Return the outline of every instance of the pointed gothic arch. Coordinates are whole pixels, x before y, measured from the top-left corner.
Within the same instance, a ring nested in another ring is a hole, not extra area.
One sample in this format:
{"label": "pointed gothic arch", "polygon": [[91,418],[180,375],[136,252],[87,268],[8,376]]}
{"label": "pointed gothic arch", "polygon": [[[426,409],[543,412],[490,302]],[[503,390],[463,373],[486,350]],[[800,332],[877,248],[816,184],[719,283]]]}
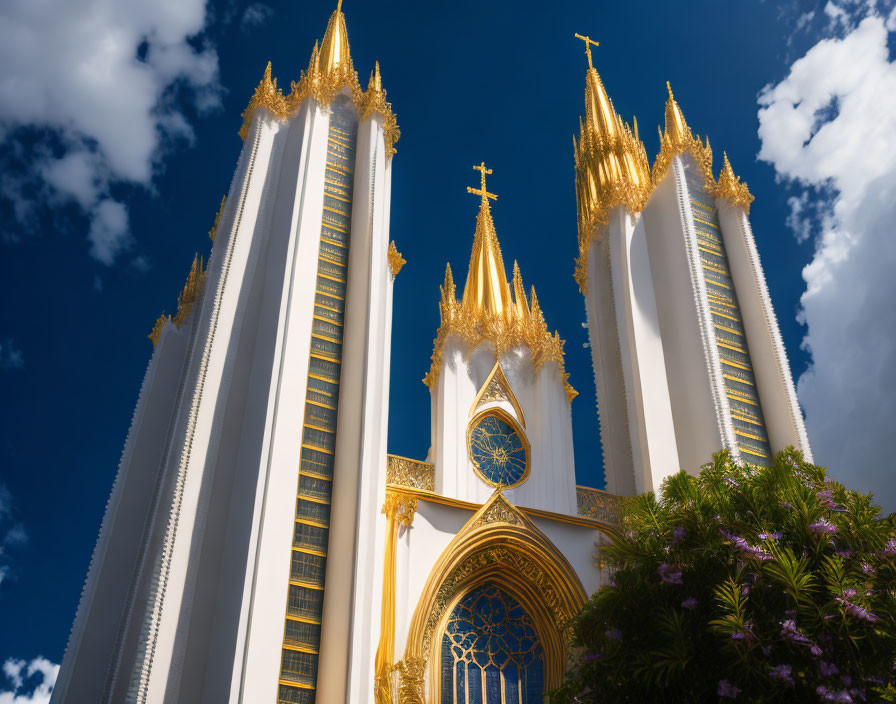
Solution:
{"label": "pointed gothic arch", "polygon": [[496,491],[488,502],[473,515],[440,555],[429,575],[411,619],[404,657],[397,665],[399,676],[399,704],[421,704],[439,701],[441,635],[454,608],[470,591],[487,584],[493,584],[515,599],[532,619],[544,650],[544,682],[547,690],[560,686],[565,669],[567,625],[585,603],[587,596],[578,577],[566,558],[528,517]]}

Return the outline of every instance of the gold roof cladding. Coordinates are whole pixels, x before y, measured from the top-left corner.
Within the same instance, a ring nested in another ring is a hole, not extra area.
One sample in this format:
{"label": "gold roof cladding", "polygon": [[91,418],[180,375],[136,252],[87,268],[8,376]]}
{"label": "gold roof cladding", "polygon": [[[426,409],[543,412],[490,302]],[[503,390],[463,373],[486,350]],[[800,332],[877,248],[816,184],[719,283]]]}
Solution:
{"label": "gold roof cladding", "polygon": [[243,115],[243,123],[239,133],[242,139],[246,138],[254,111],[262,106],[279,119],[287,119],[295,113],[306,98],[312,97],[322,105],[327,105],[345,88],[362,119],[373,112],[383,115],[387,157],[391,157],[396,151],[394,146],[400,137],[397,121],[382,85],[378,61],[370,75],[367,91],[362,91],[351,57],[345,18],[339,1],[337,8],[331,15],[322,42],[314,45],[307,70],[301,73],[300,80],[291,82],[289,95],[284,95],[271,73],[270,61]]}
{"label": "gold roof cladding", "polygon": [[654,189],[663,179],[674,157],[688,152],[695,161],[703,176],[708,188],[716,198],[723,198],[748,210],[753,199],[746,185],[736,177],[727,160],[718,181],[714,178],[712,170],[712,152],[707,138],[705,143],[693,135],[667,82],[668,96],[665,108],[665,130],[660,133],[660,150],[651,168],[643,143],[639,137],[636,119],[632,128],[618,116],[592,63],[591,46],[598,44],[588,37],[576,34],[585,44],[588,63],[585,90],[585,119],[580,121],[580,137],[573,140],[575,161],[579,249],[574,276],[583,294],[587,291],[587,252],[598,234],[599,226],[608,224],[610,212],[620,204],[634,214],[643,209]]}
{"label": "gold roof cladding", "polygon": [[546,362],[555,361],[561,374],[568,400],[572,400],[578,393],[570,386],[564,365],[563,342],[557,333],[550,334],[533,287],[531,291],[531,303],[527,300],[519,266],[514,262],[512,285],[507,281],[505,268],[488,201],[498,198],[486,190],[485,177],[492,172],[483,164],[473,167],[481,172],[481,189],[468,188],[468,192],[481,196],[467,280],[460,302],[456,296],[456,288],[450,266],[447,266],[439,305],[441,322],[434,344],[431,367],[423,382],[432,389],[441,371],[446,340],[451,335],[456,335],[466,343],[471,351],[487,340],[494,345],[497,357],[516,346],[527,345],[531,352],[534,366],[537,370]]}

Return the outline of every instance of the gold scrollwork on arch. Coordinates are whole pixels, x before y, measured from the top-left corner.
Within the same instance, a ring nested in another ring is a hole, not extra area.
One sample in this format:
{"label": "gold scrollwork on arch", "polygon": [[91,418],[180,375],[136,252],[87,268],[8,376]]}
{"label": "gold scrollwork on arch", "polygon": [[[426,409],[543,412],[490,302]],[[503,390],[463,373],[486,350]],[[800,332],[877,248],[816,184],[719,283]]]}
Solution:
{"label": "gold scrollwork on arch", "polygon": [[580,581],[568,561],[532,521],[497,492],[467,523],[440,556],[428,578],[411,620],[404,658],[396,666],[399,676],[399,704],[421,704],[426,701],[425,674],[429,670],[430,698],[437,697],[439,657],[436,652],[440,642],[438,637],[456,603],[469,591],[484,583],[493,583],[504,589],[522,604],[535,623],[545,650],[545,685],[551,689],[561,683],[565,666],[567,625],[585,602],[586,595]]}

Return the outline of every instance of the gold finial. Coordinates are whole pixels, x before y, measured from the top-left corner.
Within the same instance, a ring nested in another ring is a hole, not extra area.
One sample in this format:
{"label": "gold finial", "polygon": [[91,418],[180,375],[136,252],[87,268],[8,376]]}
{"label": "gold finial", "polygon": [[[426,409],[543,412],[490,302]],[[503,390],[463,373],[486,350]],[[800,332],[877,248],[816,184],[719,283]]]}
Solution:
{"label": "gold finial", "polygon": [[398,250],[393,239],[390,243],[387,250],[387,259],[390,269],[393,280],[394,279],[406,262],[406,261]]}
{"label": "gold finial", "polygon": [[320,48],[320,68],[323,73],[341,77],[343,73],[347,76],[354,73],[350,53],[345,17],[341,10],[341,2],[339,2],[336,10],[330,17]]}
{"label": "gold finial", "polygon": [[748,213],[751,204],[754,198],[750,193],[746,184],[739,179],[735,174],[726,154],[723,152],[723,166],[718,181],[715,186],[713,194],[717,199],[726,199],[733,205],[737,205],[743,207]]}
{"label": "gold finial", "polygon": [[674,100],[674,96],[671,87],[670,81],[667,80],[666,83],[668,94],[670,100]]}
{"label": "gold finial", "polygon": [[599,46],[599,42],[593,40],[589,37],[575,33],[575,38],[579,39],[584,41],[585,45],[585,50],[589,69],[593,69],[592,57],[591,50],[591,45]]}
{"label": "gold finial", "polygon": [[467,187],[467,192],[472,194],[481,195],[483,203],[487,203],[487,199],[497,200],[498,195],[488,192],[486,188],[486,175],[490,175],[493,173],[492,169],[487,169],[483,160],[480,165],[476,166],[474,164],[473,169],[481,172],[481,189],[476,189],[471,187]]}
{"label": "gold finial", "polygon": [[338,0],[337,3],[337,7],[336,12],[341,12],[342,0]]}

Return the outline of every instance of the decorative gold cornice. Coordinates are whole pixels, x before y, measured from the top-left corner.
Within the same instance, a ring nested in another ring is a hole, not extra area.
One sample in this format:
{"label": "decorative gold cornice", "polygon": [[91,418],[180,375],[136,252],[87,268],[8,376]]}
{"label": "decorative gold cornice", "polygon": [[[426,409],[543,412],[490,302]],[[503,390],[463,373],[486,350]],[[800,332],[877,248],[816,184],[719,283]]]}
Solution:
{"label": "decorative gold cornice", "polygon": [[172,321],[179,327],[187,320],[191,311],[193,305],[200,296],[202,292],[206,276],[206,272],[203,267],[203,259],[197,252],[183,290],[178,297],[178,309]]}
{"label": "decorative gold cornice", "polygon": [[638,137],[636,121],[633,129],[617,114],[597,72],[593,67],[590,46],[597,43],[581,34],[575,36],[585,41],[588,62],[585,91],[585,119],[580,121],[580,137],[573,140],[576,174],[576,186],[579,239],[579,251],[576,264],[575,277],[583,294],[587,289],[587,254],[600,226],[608,224],[610,212],[620,204],[634,214],[642,210],[652,190],[649,165],[643,143]]}
{"label": "decorative gold cornice", "polygon": [[712,188],[715,184],[712,168],[713,157],[708,138],[703,142],[693,135],[673,94],[669,82],[667,82],[668,96],[665,111],[665,131],[660,133],[660,150],[654,162],[652,170],[652,181],[654,188],[662,181],[674,157],[684,153],[689,153],[696,163],[708,187]]}
{"label": "decorative gold cornice", "polygon": [[387,516],[387,520],[395,520],[401,525],[406,526],[410,526],[413,522],[417,507],[418,502],[417,497],[411,494],[404,493],[399,490],[387,488],[385,501],[382,509],[382,513]]}
{"label": "decorative gold cornice", "polygon": [[434,344],[431,368],[422,381],[431,389],[440,375],[445,342],[451,334],[465,341],[471,351],[487,340],[493,344],[498,360],[508,350],[523,345],[529,346],[536,371],[548,361],[556,362],[561,374],[568,399],[572,401],[578,393],[570,386],[564,365],[563,342],[556,332],[550,334],[533,287],[531,295],[531,305],[527,302],[519,268],[515,263],[513,289],[515,297],[507,280],[502,256],[490,210],[489,200],[498,198],[485,189],[485,175],[492,172],[482,164],[473,168],[482,171],[481,189],[468,188],[469,192],[482,196],[477,220],[469,271],[461,302],[456,299],[456,288],[450,266],[446,266],[445,280],[441,288],[440,325]]}
{"label": "decorative gold cornice", "polygon": [[434,465],[409,458],[388,454],[387,459],[387,484],[391,485],[430,491],[434,491]]}
{"label": "decorative gold cornice", "polygon": [[208,234],[212,242],[216,241],[215,240],[217,230],[220,220],[226,201],[226,196],[227,195],[223,196],[220,204],[219,209],[216,214],[213,225]]}
{"label": "decorative gold cornice", "polygon": [[754,199],[746,184],[739,179],[734,173],[730,163],[726,154],[723,153],[723,166],[718,180],[713,190],[713,195],[718,199],[726,199],[732,204],[742,207],[747,212],[749,212],[750,206]]}
{"label": "decorative gold cornice", "polygon": [[147,337],[152,341],[154,348],[158,344],[163,330],[166,323],[171,320],[171,316],[163,313],[155,322],[151,332]]}
{"label": "decorative gold cornice", "polygon": [[576,485],[577,512],[579,516],[595,519],[603,523],[618,526],[620,518],[620,511],[623,497],[596,489]]}
{"label": "decorative gold cornice", "polygon": [[406,262],[406,261],[398,251],[393,239],[390,243],[387,250],[387,259],[390,269],[392,278],[394,279],[400,271]]}
{"label": "decorative gold cornice", "polygon": [[327,106],[343,89],[347,92],[361,118],[373,112],[381,114],[384,119],[384,135],[387,159],[396,152],[394,145],[400,137],[400,131],[390,103],[386,101],[386,92],[382,86],[378,62],[371,75],[367,92],[362,91],[350,54],[345,17],[341,10],[341,1],[330,18],[322,42],[314,44],[307,70],[300,75],[299,80],[290,82],[290,93],[285,96],[277,86],[277,80],[271,76],[271,66],[269,62],[264,75],[242,116],[243,123],[239,133],[242,139],[246,138],[254,111],[260,107],[266,108],[278,119],[287,119],[294,115],[307,97],[314,98],[321,106]]}

